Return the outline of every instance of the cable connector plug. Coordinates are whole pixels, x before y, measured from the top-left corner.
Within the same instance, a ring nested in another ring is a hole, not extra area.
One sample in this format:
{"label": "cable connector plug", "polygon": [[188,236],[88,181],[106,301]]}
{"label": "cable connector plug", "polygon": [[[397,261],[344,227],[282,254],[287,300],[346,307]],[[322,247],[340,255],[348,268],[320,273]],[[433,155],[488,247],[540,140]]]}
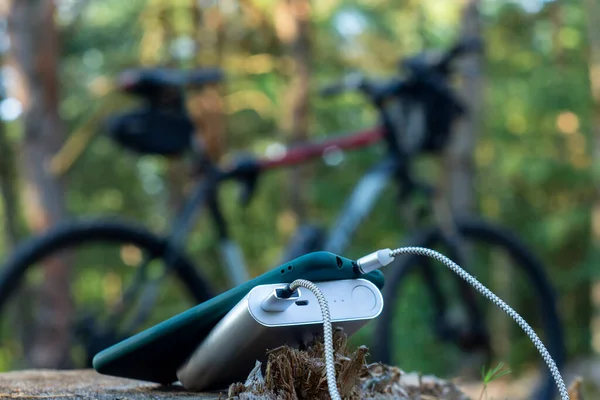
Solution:
{"label": "cable connector plug", "polygon": [[300,289],[292,290],[289,284],[284,287],[274,289],[272,293],[266,298],[265,298],[261,304],[261,308],[265,311],[270,312],[283,312],[292,305],[296,301],[300,298]]}
{"label": "cable connector plug", "polygon": [[361,274],[366,274],[389,264],[394,260],[391,249],[387,248],[388,249],[382,249],[362,257],[357,260],[358,269]]}

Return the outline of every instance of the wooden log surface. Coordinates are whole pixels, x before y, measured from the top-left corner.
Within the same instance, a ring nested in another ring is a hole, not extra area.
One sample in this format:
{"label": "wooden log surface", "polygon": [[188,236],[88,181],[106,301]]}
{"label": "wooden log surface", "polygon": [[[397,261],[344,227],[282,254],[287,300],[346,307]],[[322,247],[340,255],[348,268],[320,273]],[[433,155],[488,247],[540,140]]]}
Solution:
{"label": "wooden log surface", "polygon": [[[103,375],[91,370],[29,370],[0,373],[0,399],[48,399],[52,400],[61,399],[67,400],[82,399],[115,400],[182,400],[189,399],[212,400],[223,400],[227,398],[226,393],[208,393],[189,392],[177,385],[167,387],[152,383]],[[523,399],[531,388],[531,382],[517,382],[510,385],[517,387],[514,394],[505,387],[496,387],[493,383],[487,392],[490,399]],[[472,387],[460,385],[470,399],[477,399],[481,393],[481,382]],[[576,379],[570,390],[571,399],[584,400],[580,381]],[[416,374],[407,374],[404,384],[408,386],[415,385]]]}
{"label": "wooden log surface", "polygon": [[[185,391],[181,386],[163,386],[152,383],[102,375],[92,370],[71,370],[67,371],[45,370],[26,370],[0,373],[0,399],[64,399],[68,400],[79,399],[119,400],[151,400],[192,399],[214,400],[219,399],[219,393],[201,393]],[[228,398],[225,392],[220,399]]]}

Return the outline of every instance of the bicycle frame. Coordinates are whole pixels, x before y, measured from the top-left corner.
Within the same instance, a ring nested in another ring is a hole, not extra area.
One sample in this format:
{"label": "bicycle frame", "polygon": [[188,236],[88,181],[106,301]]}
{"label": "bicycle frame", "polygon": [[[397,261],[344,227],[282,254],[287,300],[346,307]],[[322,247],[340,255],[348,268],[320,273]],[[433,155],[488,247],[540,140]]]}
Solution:
{"label": "bicycle frame", "polygon": [[324,246],[324,250],[337,254],[341,254],[345,251],[352,236],[357,230],[362,220],[371,213],[374,205],[389,182],[397,173],[403,165],[394,157],[388,157],[375,165],[362,177],[354,188],[332,229],[329,231],[327,239]]}
{"label": "bicycle frame", "polygon": [[278,158],[265,158],[252,160],[250,168],[256,168],[252,171],[239,165],[223,169],[218,168],[208,162],[204,172],[204,179],[195,185],[181,211],[177,216],[168,240],[169,249],[180,250],[202,204],[206,204],[219,238],[219,245],[222,261],[226,268],[230,285],[236,286],[246,282],[249,278],[243,254],[237,243],[230,238],[226,220],[222,213],[216,197],[220,183],[232,179],[242,180],[250,173],[258,174],[274,169],[297,165],[322,156],[331,149],[354,150],[364,148],[385,141],[388,149],[388,155],[363,175],[348,198],[333,227],[329,230],[323,250],[338,254],[345,251],[352,236],[356,231],[364,217],[368,216],[385,188],[392,179],[404,195],[425,186],[414,183],[410,177],[408,167],[412,154],[401,154],[393,136],[392,122],[383,114],[382,123],[377,127],[350,134],[331,137],[319,142],[310,142],[290,149]]}
{"label": "bicycle frame", "polygon": [[[230,238],[226,221],[216,197],[220,184],[226,180],[239,179],[241,168],[234,166],[227,169],[220,169],[210,164],[204,169],[204,178],[194,186],[181,211],[176,217],[168,241],[169,249],[177,251],[183,246],[188,233],[205,203],[218,235],[221,255],[228,274],[231,285],[239,285],[249,279],[243,256],[239,246]],[[400,165],[393,157],[388,157],[364,176],[356,187],[336,226],[330,234],[331,239],[327,248],[340,249],[346,246],[350,236],[357,228],[363,216],[367,215],[383,189]],[[384,129],[379,127],[357,133],[330,138],[320,142],[313,142],[293,148],[277,159],[255,159],[256,172],[261,173],[273,169],[292,166],[321,156],[331,148],[337,148],[341,150],[349,150],[363,148],[379,142],[384,138]]]}
{"label": "bicycle frame", "polygon": [[[387,185],[393,180],[398,189],[401,201],[414,192],[421,191],[430,199],[435,194],[431,187],[413,180],[409,172],[410,160],[415,154],[403,154],[398,148],[393,135],[392,123],[383,112],[382,124],[378,127],[348,135],[332,137],[320,142],[312,142],[290,149],[277,159],[252,159],[250,164],[233,166],[223,169],[216,167],[209,162],[204,170],[204,178],[196,184],[181,211],[176,218],[168,242],[167,259],[170,250],[174,250],[176,255],[180,250],[191,227],[203,205],[206,205],[219,237],[219,249],[231,286],[237,286],[247,281],[249,277],[243,254],[238,244],[230,238],[226,219],[222,213],[216,196],[221,183],[231,179],[243,181],[248,175],[261,173],[273,169],[292,166],[320,157],[331,149],[350,150],[364,148],[383,141],[387,142],[388,153],[385,158],[371,167],[359,180],[338,216],[336,221],[327,233],[323,250],[338,254],[345,253],[352,236],[359,228],[361,222],[371,211]],[[442,311],[448,308],[435,273],[426,266],[421,271],[440,313],[436,324],[445,329],[446,323]],[[480,326],[480,314],[477,309],[473,294],[463,281],[458,281],[461,288],[460,293],[469,309],[469,326],[476,327]],[[444,239],[446,244],[450,245],[449,251],[456,253],[456,243],[458,238],[450,232]]]}

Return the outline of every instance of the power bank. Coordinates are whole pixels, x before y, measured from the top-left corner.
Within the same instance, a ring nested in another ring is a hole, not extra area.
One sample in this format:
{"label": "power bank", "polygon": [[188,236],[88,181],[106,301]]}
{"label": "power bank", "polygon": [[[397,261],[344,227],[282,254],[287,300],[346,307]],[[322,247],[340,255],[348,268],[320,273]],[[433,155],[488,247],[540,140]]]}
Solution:
{"label": "power bank", "polygon": [[177,381],[176,371],[203,341],[219,321],[242,299],[256,286],[281,283],[289,283],[300,278],[316,282],[361,278],[371,281],[381,289],[385,283],[382,272],[378,270],[361,276],[354,261],[328,252],[314,252],[285,263],[243,284],[229,290],[203,303],[191,308],[106,349],[96,355],[93,361],[94,369],[102,374],[167,384]]}
{"label": "power bank", "polygon": [[[314,294],[307,289],[299,288],[299,297],[290,299],[295,303],[284,310],[276,312],[263,310],[261,304],[275,289],[284,287],[285,283],[255,286],[212,330],[191,356],[177,371],[177,377],[183,386],[192,390],[212,390],[225,388],[232,383],[245,380],[257,361],[266,362],[266,351],[285,345],[296,348],[305,345],[323,332],[323,321],[320,307]],[[328,301],[333,327],[342,327],[349,336],[380,314],[383,308],[383,298],[377,286],[365,279],[347,279],[315,283]]]}

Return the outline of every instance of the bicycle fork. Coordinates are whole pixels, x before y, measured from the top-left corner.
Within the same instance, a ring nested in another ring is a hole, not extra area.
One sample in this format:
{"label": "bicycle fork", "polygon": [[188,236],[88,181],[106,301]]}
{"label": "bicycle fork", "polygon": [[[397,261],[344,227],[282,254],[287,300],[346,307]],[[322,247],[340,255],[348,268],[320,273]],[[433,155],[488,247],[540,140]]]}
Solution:
{"label": "bicycle fork", "polygon": [[238,244],[227,238],[222,238],[219,243],[219,248],[224,265],[225,264],[229,279],[232,287],[238,286],[248,281],[249,279],[249,275],[245,265],[241,249]]}

